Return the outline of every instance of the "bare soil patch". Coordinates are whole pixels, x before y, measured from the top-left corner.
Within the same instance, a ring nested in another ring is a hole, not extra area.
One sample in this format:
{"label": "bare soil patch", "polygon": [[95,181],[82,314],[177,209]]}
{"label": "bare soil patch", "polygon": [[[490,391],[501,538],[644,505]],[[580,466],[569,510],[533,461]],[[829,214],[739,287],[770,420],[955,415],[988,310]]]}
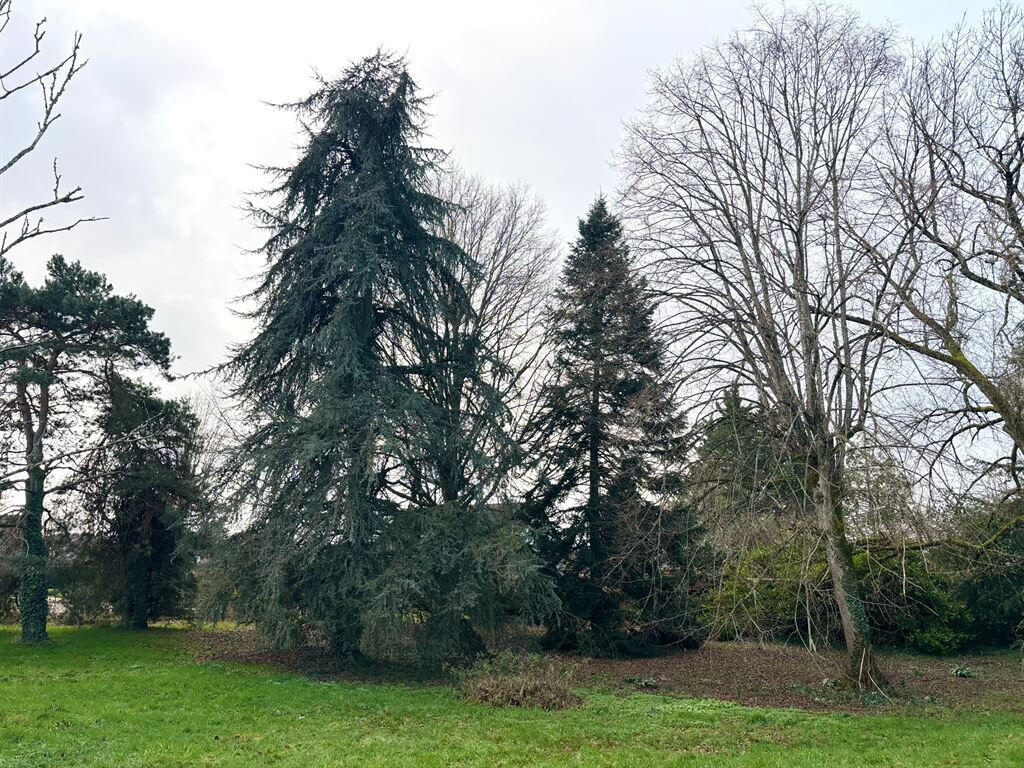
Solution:
{"label": "bare soil patch", "polygon": [[[1024,662],[1020,653],[1006,652],[948,657],[930,657],[897,652],[882,652],[879,664],[888,682],[883,691],[858,692],[843,684],[843,656],[837,651],[810,652],[800,646],[711,642],[699,649],[635,659],[594,659],[565,654],[555,656],[561,663],[574,666],[579,686],[626,694],[639,692],[733,701],[751,706],[790,707],[818,711],[860,712],[912,708],[994,709],[1024,712]],[[274,651],[251,629],[228,631],[193,631],[189,639],[190,649],[199,661],[230,661],[257,664],[321,679],[412,684],[451,683],[451,677],[441,669],[337,658],[318,645]]]}
{"label": "bare soil patch", "polygon": [[[615,690],[649,690],[691,697],[727,700],[753,706],[790,707],[826,711],[865,711],[881,708],[934,705],[980,709],[994,708],[1024,711],[1024,666],[1020,655],[1008,652],[941,658],[895,652],[881,653],[880,666],[887,682],[882,691],[855,692],[843,682],[844,656],[838,651],[811,652],[799,646],[729,642],[709,642],[700,649],[641,659],[587,659],[580,665],[580,682],[595,687],[607,686]],[[953,675],[956,668],[966,677]]]}

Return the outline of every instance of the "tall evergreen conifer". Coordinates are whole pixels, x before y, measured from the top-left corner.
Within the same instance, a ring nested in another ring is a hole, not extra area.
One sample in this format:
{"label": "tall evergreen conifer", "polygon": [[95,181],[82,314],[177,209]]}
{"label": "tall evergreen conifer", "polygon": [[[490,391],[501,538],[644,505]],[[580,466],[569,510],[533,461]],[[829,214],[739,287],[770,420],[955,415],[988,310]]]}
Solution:
{"label": "tall evergreen conifer", "polygon": [[578,236],[571,248],[550,320],[555,347],[551,382],[545,389],[538,445],[544,456],[540,486],[527,498],[527,508],[541,533],[541,554],[551,575],[557,579],[564,612],[547,637],[553,645],[600,653],[626,652],[647,644],[692,635],[687,564],[700,535],[686,511],[678,505],[684,426],[662,363],[666,346],[654,326],[655,305],[645,280],[634,268],[620,223],[600,196],[579,223]]}
{"label": "tall evergreen conifer", "polygon": [[[250,297],[258,333],[235,353],[230,364],[238,396],[254,429],[238,450],[238,502],[252,513],[250,534],[240,538],[252,551],[248,561],[256,571],[252,613],[282,643],[310,626],[326,634],[337,652],[383,651],[412,620],[446,644],[478,645],[475,631],[501,611],[479,609],[493,605],[501,568],[516,570],[525,561],[482,557],[502,526],[465,526],[465,500],[442,494],[435,506],[424,506],[422,495],[410,493],[435,447],[453,439],[439,400],[423,396],[428,382],[446,379],[441,368],[458,365],[461,376],[472,376],[477,350],[459,348],[452,357],[436,353],[441,316],[473,314],[459,275],[474,272],[474,263],[458,246],[438,233],[451,205],[427,191],[444,155],[421,145],[424,103],[401,58],[380,52],[349,67],[336,81],[321,80],[317,92],[290,107],[299,117],[307,134],[298,161],[291,167],[271,170],[278,181],[267,193],[273,204],[252,211],[270,233],[262,250],[267,265]],[[461,580],[458,569],[436,565],[461,560],[481,578]]]}
{"label": "tall evergreen conifer", "polygon": [[724,392],[716,414],[704,425],[687,472],[688,493],[695,507],[707,518],[740,520],[744,516],[752,522],[799,510],[807,493],[805,473],[806,457],[796,453],[787,438],[785,422],[776,415],[757,404],[744,399],[737,385]]}
{"label": "tall evergreen conifer", "polygon": [[200,449],[199,420],[185,402],[159,398],[153,388],[110,371],[103,386],[105,400],[96,423],[106,439],[79,471],[85,516],[81,533],[75,538],[80,550],[71,557],[81,569],[96,572],[103,582],[104,594],[128,627],[145,630],[151,618],[180,615],[185,609],[194,566],[195,548],[188,531],[206,505],[198,463]]}

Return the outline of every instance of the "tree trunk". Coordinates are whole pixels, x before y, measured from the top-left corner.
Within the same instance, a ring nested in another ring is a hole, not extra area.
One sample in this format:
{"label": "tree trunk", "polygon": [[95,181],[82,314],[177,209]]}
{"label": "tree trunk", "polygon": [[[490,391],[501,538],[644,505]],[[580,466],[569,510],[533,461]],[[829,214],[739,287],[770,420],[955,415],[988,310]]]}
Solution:
{"label": "tree trunk", "polygon": [[[374,414],[367,410],[364,402],[359,411],[349,416],[350,438],[345,448],[349,461],[345,480],[346,492],[344,512],[347,534],[338,564],[342,577],[340,594],[333,599],[332,614],[328,617],[327,628],[332,654],[344,657],[360,655],[360,646],[364,632],[363,615],[366,583],[368,579],[371,542],[374,533],[372,516],[374,501],[371,491],[375,456]],[[356,369],[363,377],[361,381],[354,371],[345,376],[346,396],[355,398],[376,388],[377,368],[373,346],[375,327],[373,294],[365,289],[354,301],[350,320],[361,343],[356,350]]]}
{"label": "tree trunk", "polygon": [[867,615],[854,572],[851,549],[846,536],[844,518],[836,480],[837,473],[832,461],[818,453],[812,497],[818,524],[825,542],[826,557],[833,586],[833,594],[840,616],[847,652],[849,677],[862,689],[875,686],[882,681],[874,660]]}
{"label": "tree trunk", "polygon": [[148,555],[148,547],[140,542],[133,553],[129,568],[128,581],[128,604],[125,618],[132,629],[145,630],[148,626],[150,587],[150,559]]}
{"label": "tree trunk", "polygon": [[600,494],[600,463],[601,431],[600,412],[601,394],[599,373],[601,364],[601,354],[595,349],[592,373],[587,434],[588,444],[588,492],[586,510],[587,531],[589,539],[589,569],[591,582],[596,593],[596,598],[589,617],[593,626],[602,630],[611,630],[614,623],[614,608],[606,591],[606,566],[608,557],[607,534]]}
{"label": "tree trunk", "polygon": [[591,556],[591,571],[596,581],[599,579],[604,559],[603,534],[600,517],[600,470],[599,466],[600,454],[600,395],[597,370],[598,365],[595,360],[591,390],[588,432],[588,484],[587,515],[588,531]]}
{"label": "tree trunk", "polygon": [[46,573],[47,552],[42,527],[44,496],[45,470],[40,466],[41,446],[37,444],[28,456],[28,477],[25,484],[25,506],[22,519],[22,533],[24,541],[24,549],[20,572],[19,595],[19,607],[22,630],[22,640],[26,643],[38,643],[47,641],[46,627],[48,612]]}

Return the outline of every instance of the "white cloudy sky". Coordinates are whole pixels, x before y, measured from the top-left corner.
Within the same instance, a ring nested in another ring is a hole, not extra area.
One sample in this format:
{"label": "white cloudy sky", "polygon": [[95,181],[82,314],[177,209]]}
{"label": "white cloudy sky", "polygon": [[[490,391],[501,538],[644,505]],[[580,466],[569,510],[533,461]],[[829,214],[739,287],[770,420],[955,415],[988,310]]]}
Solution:
{"label": "white cloudy sky", "polygon": [[[290,119],[262,103],[293,100],[308,92],[313,67],[327,76],[380,46],[406,53],[422,89],[435,95],[430,131],[436,144],[452,150],[463,168],[497,182],[525,181],[546,201],[561,240],[569,239],[574,222],[599,190],[614,191],[617,182],[609,162],[620,141],[623,123],[644,104],[648,71],[691,53],[751,19],[749,2],[462,3],[320,2],[138,2],[134,0],[15,0],[13,22],[3,38],[0,63],[12,60],[38,17],[48,17],[48,50],[55,54],[69,44],[74,29],[82,32],[89,63],[63,104],[63,116],[30,162],[0,190],[0,214],[47,180],[49,162],[57,155],[65,178],[87,190],[80,212],[110,218],[18,253],[17,263],[29,276],[38,275],[45,256],[57,250],[107,274],[119,291],[134,292],[156,308],[155,326],[172,336],[179,373],[204,368],[222,360],[226,346],[247,332],[227,307],[259,264],[245,249],[258,245],[259,236],[239,214],[239,202],[261,181],[248,164],[284,162],[292,155],[294,132]],[[909,36],[925,40],[982,8],[970,2],[850,2],[870,21],[895,23]],[[10,146],[34,126],[33,101],[0,112],[0,143]]]}

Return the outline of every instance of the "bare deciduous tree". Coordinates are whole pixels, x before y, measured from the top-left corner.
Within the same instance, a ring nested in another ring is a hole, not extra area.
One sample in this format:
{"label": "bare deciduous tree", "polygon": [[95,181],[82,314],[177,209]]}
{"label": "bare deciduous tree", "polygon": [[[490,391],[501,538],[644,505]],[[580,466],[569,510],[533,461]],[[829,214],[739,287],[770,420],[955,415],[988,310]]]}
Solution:
{"label": "bare deciduous tree", "polygon": [[[527,396],[538,355],[542,354],[540,313],[548,291],[554,249],[543,204],[523,187],[496,188],[451,169],[432,180],[433,194],[451,203],[444,217],[434,225],[435,235],[459,247],[464,257],[448,262],[454,279],[432,317],[418,316],[408,344],[400,346],[393,365],[411,370],[410,385],[427,407],[419,409],[423,420],[410,426],[388,460],[387,493],[402,503],[408,519],[432,521],[445,535],[417,535],[402,539],[405,556],[383,578],[371,611],[383,603],[423,605],[422,584],[400,578],[410,561],[422,563],[423,580],[431,580],[445,597],[432,603],[426,628],[401,616],[402,632],[424,630],[436,645],[429,652],[450,653],[452,646],[480,650],[482,639],[466,618],[461,595],[477,592],[492,600],[479,583],[493,581],[495,595],[511,588],[522,590],[528,614],[549,610],[546,583],[528,583],[536,572],[511,500],[511,481],[523,455],[519,440]],[[427,447],[416,436],[425,430],[435,437]],[[485,609],[500,615],[498,605]],[[478,561],[466,563],[471,551]]]}
{"label": "bare deciduous tree", "polygon": [[[521,459],[517,445],[539,356],[544,353],[542,315],[551,285],[555,245],[547,227],[545,206],[524,187],[495,188],[456,169],[437,175],[434,194],[453,203],[452,212],[440,223],[438,235],[459,245],[471,259],[469,264],[452,265],[459,286],[469,297],[468,307],[461,309],[453,302],[438,315],[428,332],[418,337],[409,360],[395,362],[410,365],[416,359],[434,362],[419,379],[425,397],[454,420],[443,432],[447,436],[433,453],[429,474],[397,479],[398,487],[408,483],[409,500],[419,504],[459,503],[470,504],[489,503],[506,488],[509,474]],[[420,464],[412,456],[404,466]],[[453,366],[442,363],[453,360],[465,363]]]}
{"label": "bare deciduous tree", "polygon": [[762,16],[753,30],[707,50],[690,64],[679,64],[655,76],[653,102],[645,116],[631,126],[623,160],[626,177],[624,198],[650,260],[651,274],[669,301],[668,324],[690,389],[705,404],[734,384],[778,419],[790,453],[805,462],[805,506],[824,547],[848,651],[851,677],[864,686],[876,678],[866,614],[853,573],[845,503],[845,468],[851,441],[866,428],[884,346],[875,336],[833,312],[853,305],[872,318],[880,309],[877,303],[863,302],[853,290],[870,265],[845,230],[850,202],[861,194],[871,133],[884,87],[896,68],[890,33],[862,25],[851,15],[814,7],[807,12]]}
{"label": "bare deciduous tree", "polygon": [[[1021,492],[1020,460],[1024,442],[1024,389],[1021,385],[1024,303],[1024,201],[1024,10],[1003,4],[987,14],[978,29],[959,28],[911,58],[901,90],[889,102],[883,138],[872,152],[878,191],[870,227],[848,222],[845,228],[869,256],[885,291],[886,311],[869,319],[848,310],[848,318],[906,349],[929,383],[928,394],[939,402],[925,415],[934,433],[932,447],[952,454],[963,440],[1002,433],[987,450],[1007,447],[980,472],[1009,475],[1012,493]],[[965,461],[958,455],[954,462],[962,472]]]}
{"label": "bare deciduous tree", "polygon": [[[32,40],[21,53],[14,53],[12,62],[0,63],[0,121],[17,106],[16,101],[36,89],[41,95],[40,113],[34,129],[20,141],[15,140],[0,155],[0,185],[4,184],[4,177],[37,148],[47,132],[61,116],[59,105],[70,83],[86,64],[80,57],[81,34],[75,35],[69,52],[55,62],[41,63],[46,19],[35,24]],[[20,201],[13,210],[0,210],[0,259],[4,258],[17,246],[37,237],[69,230],[83,223],[96,220],[92,217],[54,223],[47,222],[46,217],[56,209],[83,199],[82,187],[62,188],[62,179],[55,159],[52,164],[53,184],[51,197],[30,201]],[[8,42],[12,5],[11,0],[0,0],[0,51],[17,51],[15,44]],[[11,197],[5,194],[0,200]]]}

